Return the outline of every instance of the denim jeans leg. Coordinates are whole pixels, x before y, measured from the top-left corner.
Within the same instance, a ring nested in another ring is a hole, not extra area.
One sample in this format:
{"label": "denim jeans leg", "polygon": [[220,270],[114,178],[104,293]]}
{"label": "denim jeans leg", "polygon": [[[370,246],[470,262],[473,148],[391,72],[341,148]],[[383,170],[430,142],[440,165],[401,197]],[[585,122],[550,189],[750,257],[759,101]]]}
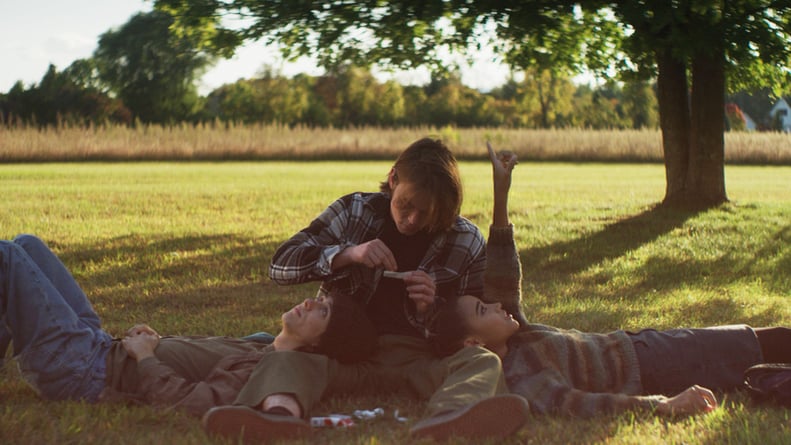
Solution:
{"label": "denim jeans leg", "polygon": [[98,330],[101,326],[100,321],[84,292],[75,280],[69,271],[61,261],[42,240],[32,235],[23,234],[16,237],[13,242],[20,245],[63,297],[80,319]]}
{"label": "denim jeans leg", "polygon": [[[42,396],[48,399],[79,399],[96,400],[104,385],[106,355],[111,341],[109,335],[99,329],[94,328],[94,319],[99,319],[93,312],[85,323],[69,303],[75,303],[78,308],[90,307],[87,302],[67,301],[27,252],[17,243],[0,240],[0,306],[4,311],[1,315],[4,319],[14,342],[14,352],[24,377]],[[51,264],[43,264],[50,271]]]}
{"label": "denim jeans leg", "polygon": [[674,395],[694,384],[700,385],[715,391],[730,390],[742,386],[746,369],[762,361],[761,349],[753,329],[745,325],[727,325],[704,328],[685,328],[660,331],[647,329],[634,333],[629,331],[638,359],[644,394],[655,394]]}

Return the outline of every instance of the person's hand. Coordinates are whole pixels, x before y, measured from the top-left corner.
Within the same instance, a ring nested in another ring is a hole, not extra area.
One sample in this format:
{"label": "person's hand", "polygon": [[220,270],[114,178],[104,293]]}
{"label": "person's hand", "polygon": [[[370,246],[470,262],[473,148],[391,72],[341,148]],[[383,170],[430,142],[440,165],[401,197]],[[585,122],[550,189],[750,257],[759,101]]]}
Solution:
{"label": "person's hand", "polygon": [[384,242],[379,239],[375,239],[365,243],[348,247],[336,255],[333,261],[333,268],[342,267],[351,264],[360,264],[370,268],[382,268],[386,270],[397,271],[397,264],[394,255]]}
{"label": "person's hand", "polygon": [[416,270],[409,273],[403,278],[406,286],[406,290],[410,299],[412,299],[416,306],[416,311],[418,315],[424,314],[427,310],[436,301],[436,286],[433,279],[425,272],[420,270]]}
{"label": "person's hand", "polygon": [[146,333],[158,336],[160,335],[157,332],[147,324],[137,324],[126,331],[125,336],[135,336],[141,333]]}
{"label": "person's hand", "polygon": [[146,358],[154,356],[154,351],[158,345],[160,338],[156,333],[143,332],[139,332],[135,335],[124,337],[121,342],[128,354],[138,362]]}
{"label": "person's hand", "polygon": [[718,402],[711,390],[697,385],[694,385],[657,406],[657,410],[664,414],[675,415],[690,415],[710,412],[717,408]]}
{"label": "person's hand", "polygon": [[512,172],[514,167],[517,163],[517,156],[513,153],[509,151],[503,151],[497,154],[489,142],[487,142],[487,149],[492,164],[493,172],[493,189],[494,193],[493,202],[493,210],[492,227],[506,227],[510,225],[508,213],[508,195],[511,185]]}
{"label": "person's hand", "polygon": [[487,142],[487,149],[493,168],[493,178],[495,193],[507,193],[510,188],[513,168],[518,162],[516,153],[508,151],[502,151],[498,153],[494,150],[489,142]]}

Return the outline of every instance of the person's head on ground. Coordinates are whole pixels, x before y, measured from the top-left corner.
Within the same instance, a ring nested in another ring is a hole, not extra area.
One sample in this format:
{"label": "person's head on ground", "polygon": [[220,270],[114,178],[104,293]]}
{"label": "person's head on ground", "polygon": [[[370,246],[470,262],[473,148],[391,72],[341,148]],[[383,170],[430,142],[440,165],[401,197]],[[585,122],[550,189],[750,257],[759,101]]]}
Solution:
{"label": "person's head on ground", "polygon": [[380,186],[381,191],[391,196],[391,213],[398,229],[403,234],[412,235],[423,230],[430,232],[440,232],[450,228],[459,214],[463,197],[461,180],[456,159],[446,145],[438,140],[423,138],[413,143],[401,153],[388,175],[387,181],[382,182]]}
{"label": "person's head on ground", "polygon": [[348,295],[338,293],[328,294],[321,292],[315,298],[307,299],[281,315],[282,327],[277,345],[286,345],[290,349],[323,354],[345,363],[362,360],[372,353],[376,342],[375,328],[366,315],[364,309]]}
{"label": "person's head on ground", "polygon": [[469,295],[465,295],[444,304],[437,312],[432,321],[430,342],[436,353],[441,356],[448,356],[467,346],[481,346],[497,353],[503,351],[509,338],[519,330],[519,324],[512,315],[503,310],[500,303],[486,303],[476,297]]}

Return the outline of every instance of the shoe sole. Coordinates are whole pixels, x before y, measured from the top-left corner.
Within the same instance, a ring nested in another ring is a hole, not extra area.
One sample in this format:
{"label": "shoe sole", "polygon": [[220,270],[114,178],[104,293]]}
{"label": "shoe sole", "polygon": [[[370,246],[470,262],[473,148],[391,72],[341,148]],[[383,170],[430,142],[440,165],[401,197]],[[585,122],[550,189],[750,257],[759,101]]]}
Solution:
{"label": "shoe sole", "polygon": [[529,406],[526,400],[520,396],[514,395],[501,395],[482,400],[459,412],[454,412],[424,420],[415,425],[410,432],[410,436],[417,438],[431,438],[437,441],[444,441],[454,436],[468,438],[496,438],[503,439],[513,434],[523,427],[527,421],[529,414]]}
{"label": "shoe sole", "polygon": [[237,439],[241,438],[242,442],[246,444],[258,444],[281,440],[289,440],[307,437],[312,433],[310,425],[301,419],[285,416],[270,415],[256,411],[246,406],[230,406],[226,407],[214,407],[203,416],[202,423],[206,431],[210,434],[228,438]]}
{"label": "shoe sole", "polygon": [[763,401],[773,401],[787,407],[791,407],[791,364],[787,363],[764,363],[752,367],[745,371],[745,385],[748,391],[756,400]]}

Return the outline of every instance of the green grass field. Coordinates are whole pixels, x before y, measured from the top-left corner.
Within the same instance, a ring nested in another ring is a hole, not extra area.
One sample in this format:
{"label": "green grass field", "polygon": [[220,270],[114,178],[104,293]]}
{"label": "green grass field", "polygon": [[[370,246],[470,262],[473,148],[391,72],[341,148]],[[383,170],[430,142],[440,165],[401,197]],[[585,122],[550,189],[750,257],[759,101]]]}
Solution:
{"label": "green grass field", "polygon": [[[280,313],[315,292],[316,284],[278,288],[267,277],[268,262],[279,243],[304,226],[336,197],[357,190],[374,190],[389,168],[390,162],[231,162],[223,163],[18,164],[0,166],[3,202],[0,208],[0,240],[31,232],[47,240],[82,284],[109,332],[118,335],[134,323],[147,322],[163,334],[240,335],[262,330],[277,331]],[[566,164],[522,162],[515,171],[510,204],[523,261],[526,312],[532,320],[561,327],[601,332],[621,328],[698,326],[744,322],[755,326],[791,324],[791,167],[726,166],[726,180],[730,204],[703,213],[678,213],[654,208],[664,194],[664,168],[655,164]],[[145,407],[42,402],[20,379],[14,365],[0,369],[0,444],[68,444],[215,443],[202,432],[198,420]],[[791,411],[753,404],[743,393],[725,394],[723,409],[701,417],[672,419],[636,414],[585,421],[546,417],[532,419],[512,443],[782,443],[791,438]],[[343,431],[320,431],[312,443],[398,444],[407,442],[407,426],[387,417]],[[466,196],[463,212],[486,233],[490,216],[490,166],[485,162],[462,162]],[[343,413],[380,406],[416,421],[423,405],[405,399],[368,397],[327,401],[316,413]]]}

